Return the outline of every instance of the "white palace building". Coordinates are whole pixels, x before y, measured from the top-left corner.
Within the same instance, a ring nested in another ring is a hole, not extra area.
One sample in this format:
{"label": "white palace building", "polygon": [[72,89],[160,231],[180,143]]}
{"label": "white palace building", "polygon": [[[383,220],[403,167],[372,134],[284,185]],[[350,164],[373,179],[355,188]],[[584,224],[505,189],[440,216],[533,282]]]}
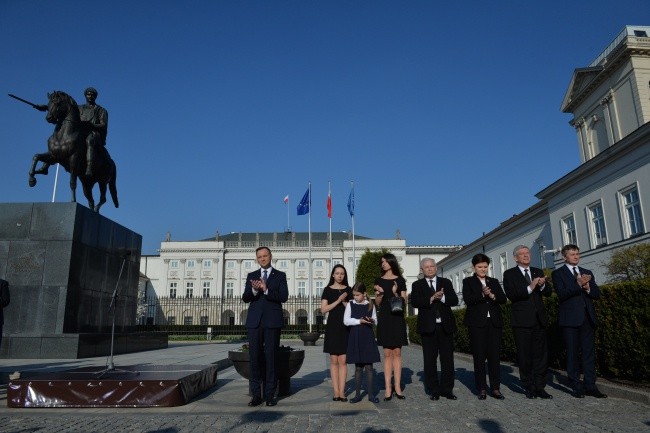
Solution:
{"label": "white palace building", "polygon": [[[438,261],[462,247],[458,245],[442,246],[407,246],[404,239],[373,239],[355,234],[354,246],[351,233],[334,231],[330,245],[328,232],[312,232],[311,237],[311,252],[312,286],[310,291],[309,266],[310,251],[308,232],[279,232],[275,233],[232,233],[198,241],[165,241],[161,243],[160,255],[141,257],[140,270],[142,275],[141,285],[149,302],[154,298],[164,305],[156,310],[149,309],[145,315],[148,323],[223,324],[241,325],[245,319],[246,304],[229,301],[230,307],[216,313],[209,308],[195,307],[197,303],[213,298],[239,300],[242,295],[248,273],[258,269],[255,257],[255,249],[260,246],[269,246],[273,255],[272,266],[287,274],[290,298],[306,299],[312,294],[314,315],[319,315],[321,293],[329,280],[332,267],[337,264],[343,264],[348,272],[350,285],[354,282],[353,274],[361,257],[366,250],[379,251],[386,249],[395,254],[403,270],[408,286],[418,278],[420,259],[430,257]],[[299,323],[298,317],[306,317],[306,311],[301,308],[295,311],[287,311],[288,323]]]}

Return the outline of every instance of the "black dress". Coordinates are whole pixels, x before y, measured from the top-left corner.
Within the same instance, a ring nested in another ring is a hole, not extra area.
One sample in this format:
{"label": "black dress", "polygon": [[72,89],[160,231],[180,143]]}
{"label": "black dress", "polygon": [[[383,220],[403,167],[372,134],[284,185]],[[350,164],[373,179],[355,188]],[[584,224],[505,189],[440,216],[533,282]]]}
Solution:
{"label": "black dress", "polygon": [[[380,356],[374,334],[372,325],[363,324],[350,326],[350,332],[347,350],[346,363],[351,364],[371,364],[380,361]],[[353,301],[349,303],[351,313],[350,318],[359,319],[365,316],[371,316],[372,314],[368,309],[368,303],[362,304],[358,304]]]}
{"label": "black dress", "polygon": [[[342,355],[347,353],[349,328],[343,324],[343,320],[345,309],[345,305],[341,303],[328,312],[327,324],[325,330],[323,352],[333,355]],[[347,300],[353,300],[352,289],[349,287],[339,290],[327,286],[323,291],[321,300],[326,300],[328,304],[334,303],[344,291],[348,293]]]}
{"label": "black dress", "polygon": [[401,276],[396,279],[390,279],[377,278],[374,285],[379,285],[384,291],[384,295],[382,300],[378,307],[377,344],[387,348],[395,348],[408,345],[408,341],[404,314],[395,314],[391,312],[390,301],[394,296],[392,289],[394,282],[397,282],[397,296],[406,291],[406,281]]}

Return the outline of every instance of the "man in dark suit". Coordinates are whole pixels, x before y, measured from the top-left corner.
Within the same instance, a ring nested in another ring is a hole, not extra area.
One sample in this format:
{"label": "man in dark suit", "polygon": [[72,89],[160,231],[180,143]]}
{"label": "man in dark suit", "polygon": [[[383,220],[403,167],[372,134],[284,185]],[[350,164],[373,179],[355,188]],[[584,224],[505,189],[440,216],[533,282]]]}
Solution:
{"label": "man in dark suit", "polygon": [[[453,393],[454,379],[453,336],[456,331],[456,323],[451,308],[459,303],[458,298],[449,279],[436,276],[437,268],[435,260],[425,257],[421,262],[421,270],[425,277],[413,283],[411,297],[413,307],[418,309],[417,332],[421,334],[424,365],[425,386],[431,393],[431,400],[439,400],[441,395],[453,401],[457,398]],[[437,366],[438,355],[440,356],[441,376],[439,381]]]}
{"label": "man in dark suit", "polygon": [[530,266],[531,259],[529,247],[520,245],[514,248],[513,256],[518,265],[505,271],[503,277],[503,286],[506,294],[512,303],[511,312],[511,321],[517,349],[520,378],[527,398],[532,399],[538,397],[551,400],[552,396],[545,391],[547,370],[547,335],[548,319],[542,297],[551,295],[551,290],[541,269]]}
{"label": "man in dark suit", "polygon": [[[600,291],[596,283],[592,272],[584,268],[578,266],[580,258],[579,248],[575,245],[570,244],[563,247],[561,251],[565,261],[564,265],[552,272],[552,279],[559,298],[558,324],[562,328],[567,352],[567,373],[573,387],[573,396],[577,398],[583,398],[585,394],[598,398],[608,397],[599,391],[595,384],[596,377],[595,368],[595,331],[597,323],[593,300],[600,297]],[[580,380],[579,351],[582,355],[582,370],[584,377],[584,386]]]}
{"label": "man in dark suit", "polygon": [[10,301],[10,297],[9,288],[8,282],[6,280],[0,279],[0,345],[2,340],[2,334],[4,322],[4,316],[3,311],[5,307],[9,305]]}
{"label": "man in dark suit", "polygon": [[[267,406],[275,406],[277,403],[274,396],[277,382],[276,362],[280,339],[281,328],[283,324],[283,316],[282,303],[288,300],[288,287],[285,273],[272,268],[271,264],[272,254],[268,247],[259,247],[256,251],[256,259],[261,268],[248,274],[242,300],[250,304],[248,310],[246,324],[250,355],[251,379],[251,388],[252,398],[248,405],[256,406],[262,403],[262,381],[264,380],[264,395]],[[262,369],[260,364],[264,362],[265,378],[262,378]]]}

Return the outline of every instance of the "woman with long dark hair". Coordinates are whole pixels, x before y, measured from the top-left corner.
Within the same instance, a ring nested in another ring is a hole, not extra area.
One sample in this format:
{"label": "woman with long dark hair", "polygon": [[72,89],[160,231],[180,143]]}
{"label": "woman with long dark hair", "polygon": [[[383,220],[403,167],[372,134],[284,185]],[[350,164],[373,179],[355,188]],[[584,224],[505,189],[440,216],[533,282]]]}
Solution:
{"label": "woman with long dark hair", "polygon": [[346,353],[348,345],[348,337],[349,329],[344,323],[345,307],[352,298],[352,290],[349,286],[345,266],[338,264],[333,267],[329,282],[323,291],[321,299],[321,313],[328,313],[327,324],[325,331],[324,346],[323,351],[330,354],[330,371],[334,394],[333,401],[347,401],[345,394],[345,386],[347,375]]}
{"label": "woman with long dark hair", "polygon": [[[384,359],[385,395],[384,400],[389,401],[394,394],[398,399],[406,398],[402,393],[401,381],[402,359],[401,350],[402,346],[408,345],[408,341],[404,313],[406,302],[406,282],[402,275],[396,258],[393,254],[387,253],[382,256],[380,261],[381,271],[381,277],[376,278],[374,287],[376,296],[375,303],[378,307],[377,344],[383,347]],[[402,306],[402,312],[394,312],[390,305],[393,298],[398,298]],[[391,387],[391,378],[395,380]]]}

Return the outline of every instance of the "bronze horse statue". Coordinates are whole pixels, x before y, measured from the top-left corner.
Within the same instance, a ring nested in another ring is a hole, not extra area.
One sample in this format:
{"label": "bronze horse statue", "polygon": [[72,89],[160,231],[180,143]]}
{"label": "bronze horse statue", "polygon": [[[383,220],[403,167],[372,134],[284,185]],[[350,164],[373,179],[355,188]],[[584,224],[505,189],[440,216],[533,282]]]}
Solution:
{"label": "bronze horse statue", "polygon": [[[41,174],[46,175],[50,166],[57,163],[61,164],[70,175],[70,186],[72,193],[72,202],[76,202],[76,194],[77,178],[81,181],[84,195],[88,201],[89,208],[97,212],[106,201],[106,190],[107,184],[115,207],[119,207],[116,184],[116,166],[105,147],[101,146],[101,151],[95,152],[93,176],[86,176],[86,138],[91,130],[91,126],[81,121],[78,105],[72,97],[61,91],[48,92],[48,101],[46,119],[49,123],[55,124],[54,133],[48,138],[48,152],[34,155],[32,164],[29,174],[29,187],[36,186],[35,174]],[[99,186],[100,196],[99,202],[95,205],[92,189],[97,182]],[[37,171],[36,166],[39,161],[43,163]]]}

